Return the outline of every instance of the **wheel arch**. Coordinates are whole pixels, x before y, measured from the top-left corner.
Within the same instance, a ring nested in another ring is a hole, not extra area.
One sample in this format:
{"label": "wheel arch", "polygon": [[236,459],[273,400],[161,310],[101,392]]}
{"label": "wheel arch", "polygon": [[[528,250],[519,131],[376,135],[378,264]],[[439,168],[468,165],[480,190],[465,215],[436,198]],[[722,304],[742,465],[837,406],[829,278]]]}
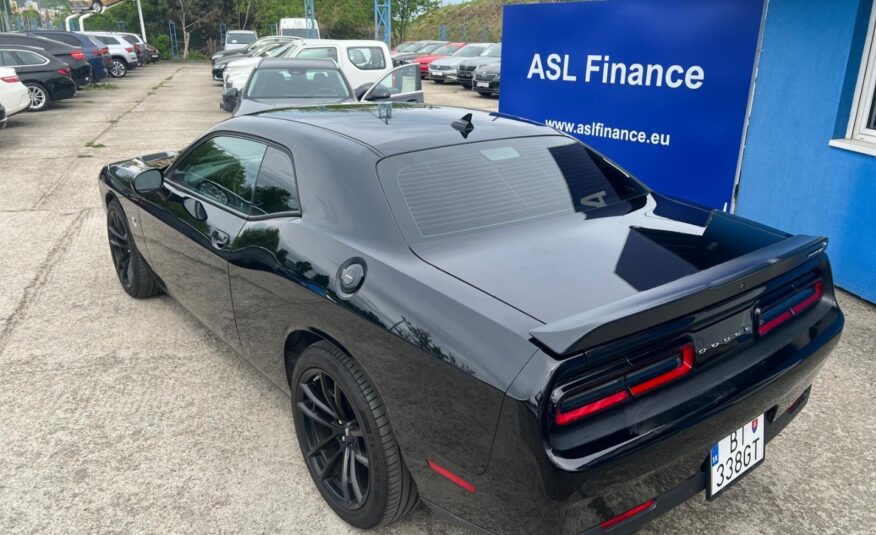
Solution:
{"label": "wheel arch", "polygon": [[306,348],[320,341],[327,341],[334,345],[358,363],[358,360],[335,338],[321,330],[316,328],[304,328],[294,329],[287,333],[284,343],[284,366],[287,385],[291,387],[291,381],[294,370],[298,360],[301,355]]}

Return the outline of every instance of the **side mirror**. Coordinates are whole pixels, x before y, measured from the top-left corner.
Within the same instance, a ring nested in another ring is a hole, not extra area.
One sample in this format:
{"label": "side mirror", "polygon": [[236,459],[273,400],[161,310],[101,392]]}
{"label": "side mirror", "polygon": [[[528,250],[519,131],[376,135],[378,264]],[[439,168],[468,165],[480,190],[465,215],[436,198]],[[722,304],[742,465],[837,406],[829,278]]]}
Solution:
{"label": "side mirror", "polygon": [[357,101],[361,101],[364,96],[367,92],[373,85],[373,83],[366,83],[361,85],[354,90],[354,94]]}
{"label": "side mirror", "polygon": [[150,169],[140,173],[134,178],[133,187],[136,192],[142,194],[152,193],[161,189],[163,182],[163,176],[160,170],[154,169]]}
{"label": "side mirror", "polygon": [[230,99],[237,99],[239,95],[239,89],[235,87],[234,87],[227,89],[224,95]]}
{"label": "side mirror", "polygon": [[392,95],[389,89],[383,86],[377,86],[372,88],[366,99],[367,101],[384,100],[389,99]]}

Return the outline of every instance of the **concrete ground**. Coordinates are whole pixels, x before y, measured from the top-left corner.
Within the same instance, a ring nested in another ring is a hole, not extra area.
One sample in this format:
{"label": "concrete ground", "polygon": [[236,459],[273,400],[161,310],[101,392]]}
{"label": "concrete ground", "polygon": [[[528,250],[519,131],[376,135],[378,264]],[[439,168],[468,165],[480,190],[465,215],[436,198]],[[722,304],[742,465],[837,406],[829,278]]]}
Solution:
{"label": "concrete ground", "polygon": [[[294,437],[289,399],[167,297],[137,302],[122,292],[111,267],[95,176],[104,163],[164,149],[180,149],[227,114],[218,111],[219,91],[203,63],[183,66],[164,63],[133,72],[107,89],[87,91],[42,113],[14,116],[0,136],[0,379],[0,533],[355,533],[325,506],[309,478]],[[874,415],[876,312],[873,306],[845,294],[840,297],[848,319],[845,337],[815,383],[812,400],[798,419],[767,450],[766,463],[712,504],[698,496],[651,525],[647,532],[691,534],[871,533],[876,522],[876,419]],[[380,534],[461,533],[421,507]],[[459,104],[495,107],[497,101],[426,82],[427,102]]]}

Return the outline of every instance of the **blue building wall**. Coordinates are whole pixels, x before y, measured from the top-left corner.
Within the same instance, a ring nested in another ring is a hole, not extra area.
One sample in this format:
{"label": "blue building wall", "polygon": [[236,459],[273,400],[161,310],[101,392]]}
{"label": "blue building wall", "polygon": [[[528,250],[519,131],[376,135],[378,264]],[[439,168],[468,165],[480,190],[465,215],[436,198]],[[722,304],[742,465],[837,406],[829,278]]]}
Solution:
{"label": "blue building wall", "polygon": [[830,139],[843,136],[846,130],[873,0],[769,0],[769,4],[746,148],[744,153],[737,208],[739,214],[790,232],[829,236],[829,250],[837,285],[871,301],[876,301],[876,157],[827,146]]}

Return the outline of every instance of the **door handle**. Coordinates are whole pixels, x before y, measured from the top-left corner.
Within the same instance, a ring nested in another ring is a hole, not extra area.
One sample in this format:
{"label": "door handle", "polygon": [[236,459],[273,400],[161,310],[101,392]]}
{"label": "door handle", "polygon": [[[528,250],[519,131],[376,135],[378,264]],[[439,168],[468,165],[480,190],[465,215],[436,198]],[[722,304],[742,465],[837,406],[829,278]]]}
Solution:
{"label": "door handle", "polygon": [[211,234],[211,242],[214,247],[218,249],[225,249],[229,243],[230,239],[229,235],[219,230],[213,230]]}

